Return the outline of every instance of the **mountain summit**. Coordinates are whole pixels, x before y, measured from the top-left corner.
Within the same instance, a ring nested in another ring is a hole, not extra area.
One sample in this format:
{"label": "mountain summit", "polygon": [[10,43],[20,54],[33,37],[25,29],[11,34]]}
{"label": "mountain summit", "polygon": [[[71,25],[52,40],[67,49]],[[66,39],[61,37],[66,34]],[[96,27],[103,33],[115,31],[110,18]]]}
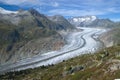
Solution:
{"label": "mountain summit", "polygon": [[83,16],[79,17],[75,17],[68,19],[70,23],[76,26],[77,27],[113,27],[114,22],[109,19],[99,19],[98,17],[94,16]]}
{"label": "mountain summit", "polygon": [[82,26],[87,25],[91,23],[97,19],[97,17],[95,16],[82,16],[78,17],[75,17],[68,19],[70,23],[71,23],[76,26]]}

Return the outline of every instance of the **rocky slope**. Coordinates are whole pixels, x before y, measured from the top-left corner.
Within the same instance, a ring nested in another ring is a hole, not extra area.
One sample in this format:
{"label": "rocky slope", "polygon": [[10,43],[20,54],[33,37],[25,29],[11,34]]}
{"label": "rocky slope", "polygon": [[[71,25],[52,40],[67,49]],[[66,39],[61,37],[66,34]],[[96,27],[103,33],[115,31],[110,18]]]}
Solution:
{"label": "rocky slope", "polygon": [[90,27],[88,26],[92,27],[97,27],[106,28],[110,28],[114,27],[115,23],[112,21],[108,19],[97,19],[88,25],[85,26]]}
{"label": "rocky slope", "polygon": [[113,28],[108,31],[104,34],[103,33],[100,37],[100,40],[104,42],[105,46],[108,47],[115,45],[119,45],[120,44],[119,40],[120,42],[120,27],[118,26],[115,27],[117,28]]}
{"label": "rocky slope", "polygon": [[71,27],[66,27],[62,25],[60,25],[48,19],[45,15],[41,14],[35,10],[33,9],[31,9],[28,11],[21,10],[17,11],[9,11],[2,9],[0,11],[0,15],[1,19],[0,17],[1,20],[6,20],[15,25],[20,27],[21,29],[21,27],[24,28],[28,28],[28,26],[31,27],[31,25],[34,26],[42,28],[46,28],[52,30],[62,30],[65,29],[63,30],[67,29],[65,30],[70,29],[74,27],[69,26]]}
{"label": "rocky slope", "polygon": [[35,55],[47,52],[53,50],[59,49],[62,45],[63,47],[64,42],[63,38],[57,31],[73,29],[72,27],[67,27],[61,24],[61,25],[50,20],[47,17],[33,9],[32,9],[28,11],[21,10],[17,11],[11,11],[5,10],[1,8],[0,11],[0,46],[0,65],[1,65],[5,63],[15,62],[21,59],[34,56]]}
{"label": "rocky slope", "polygon": [[54,22],[58,24],[64,29],[66,30],[66,28],[70,28],[72,31],[75,27],[73,25],[68,22],[69,21],[62,16],[60,15],[55,15],[53,16],[48,16],[48,20],[49,19]]}

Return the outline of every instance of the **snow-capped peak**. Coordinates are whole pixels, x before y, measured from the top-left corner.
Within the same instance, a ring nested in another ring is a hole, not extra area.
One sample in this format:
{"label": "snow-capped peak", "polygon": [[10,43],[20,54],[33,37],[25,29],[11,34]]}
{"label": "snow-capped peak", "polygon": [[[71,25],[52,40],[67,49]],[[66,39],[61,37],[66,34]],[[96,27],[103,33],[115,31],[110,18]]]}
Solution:
{"label": "snow-capped peak", "polygon": [[95,16],[91,16],[91,17],[93,21],[97,19],[97,17]]}
{"label": "snow-capped peak", "polygon": [[17,11],[12,11],[6,10],[0,7],[0,13],[3,14],[13,14],[11,13],[16,14],[19,12]]}
{"label": "snow-capped peak", "polygon": [[75,22],[84,22],[93,21],[97,19],[97,17],[95,16],[83,16],[81,17],[74,17],[73,20]]}
{"label": "snow-capped peak", "polygon": [[95,16],[82,16],[78,17],[74,17],[69,19],[69,22],[74,25],[77,26],[85,26],[91,23],[96,20],[97,20],[97,17]]}

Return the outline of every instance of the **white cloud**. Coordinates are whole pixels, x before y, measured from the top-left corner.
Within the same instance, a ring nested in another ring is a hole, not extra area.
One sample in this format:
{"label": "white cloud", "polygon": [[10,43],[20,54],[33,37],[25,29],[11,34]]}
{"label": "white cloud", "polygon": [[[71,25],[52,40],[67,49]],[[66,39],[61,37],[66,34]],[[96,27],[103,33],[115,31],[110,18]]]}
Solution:
{"label": "white cloud", "polygon": [[0,1],[8,4],[15,4],[15,5],[28,1],[26,0],[19,0],[21,1],[15,0],[3,0],[5,1],[1,0]]}
{"label": "white cloud", "polygon": [[106,12],[97,10],[79,10],[75,9],[77,10],[73,10],[59,9],[54,9],[56,10],[51,10],[48,12],[50,15],[61,14],[59,15],[70,16],[78,16],[91,15],[101,15],[106,14]]}
{"label": "white cloud", "polygon": [[119,8],[110,7],[110,8],[105,9],[109,12],[115,13],[119,13],[120,11],[118,10]]}
{"label": "white cloud", "polygon": [[35,5],[40,5],[44,3],[43,1],[39,0],[0,0],[0,1],[8,4],[17,5],[22,5],[26,4]]}
{"label": "white cloud", "polygon": [[[88,7],[84,9],[75,8],[77,9],[72,8],[74,9],[68,9],[70,8],[64,9],[65,8],[60,9],[56,9],[50,10],[49,9],[48,14],[53,15],[57,14],[67,16],[78,16],[91,15],[105,15],[113,13],[120,13],[119,8],[120,10],[120,7],[112,7],[98,8],[88,8]],[[82,7],[84,7],[83,5]]]}
{"label": "white cloud", "polygon": [[120,18],[111,18],[111,20],[116,22],[120,22]]}
{"label": "white cloud", "polygon": [[45,6],[58,7],[59,5],[59,3],[55,1],[49,0],[44,1],[46,0],[18,0],[20,1],[16,0],[3,0],[5,1],[1,0],[0,1],[5,3],[8,4],[16,5],[21,6],[26,6],[27,8],[27,6],[31,7],[32,5],[32,7],[36,6],[40,7],[41,6]]}
{"label": "white cloud", "polygon": [[51,5],[54,7],[58,7],[59,5],[60,4],[56,2],[52,2]]}
{"label": "white cloud", "polygon": [[108,0],[110,1],[102,0],[93,0],[95,1],[91,0],[0,0],[2,2],[6,2],[4,3],[18,5],[21,7],[26,7],[30,8],[28,7],[32,8],[31,7],[35,8],[39,11],[43,13],[48,15],[52,15],[59,14],[65,16],[76,16],[91,15],[106,15],[116,13],[120,13],[120,0]]}

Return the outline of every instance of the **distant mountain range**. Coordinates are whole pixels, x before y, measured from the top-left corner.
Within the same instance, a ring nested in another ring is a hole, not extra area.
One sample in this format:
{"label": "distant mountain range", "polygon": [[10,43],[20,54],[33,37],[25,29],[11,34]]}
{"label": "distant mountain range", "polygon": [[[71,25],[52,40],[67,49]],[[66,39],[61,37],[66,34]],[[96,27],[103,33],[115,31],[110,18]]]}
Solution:
{"label": "distant mountain range", "polygon": [[71,23],[76,26],[84,26],[89,24],[96,20],[98,18],[95,16],[79,16],[81,17],[76,17],[70,18],[68,19],[70,23]]}
{"label": "distant mountain range", "polygon": [[76,17],[70,18],[68,19],[70,23],[78,27],[113,27],[114,23],[114,22],[108,19],[99,19],[98,17],[94,16],[82,16],[80,17]]}

